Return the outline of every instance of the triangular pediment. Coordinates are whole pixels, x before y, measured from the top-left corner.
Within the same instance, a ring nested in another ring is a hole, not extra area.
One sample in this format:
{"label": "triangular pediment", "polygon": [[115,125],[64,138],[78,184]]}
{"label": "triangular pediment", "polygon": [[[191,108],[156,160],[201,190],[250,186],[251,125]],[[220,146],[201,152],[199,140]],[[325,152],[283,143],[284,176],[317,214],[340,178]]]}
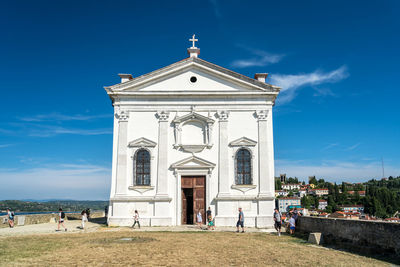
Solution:
{"label": "triangular pediment", "polygon": [[[188,58],[161,69],[152,72],[138,77],[126,82],[105,88],[110,93],[126,93],[133,92],[137,93],[141,92],[145,93],[158,92],[205,92],[209,91],[226,92],[257,92],[264,93],[269,92],[275,94],[279,93],[279,87],[264,83],[241,74],[234,72],[198,58]],[[195,82],[191,81],[191,77],[195,77]]]}
{"label": "triangular pediment", "polygon": [[177,117],[172,121],[175,123],[181,123],[186,121],[195,119],[201,121],[205,122],[206,123],[214,123],[215,120],[211,118],[204,116],[193,111],[192,112],[182,116],[178,117]]}
{"label": "triangular pediment", "polygon": [[206,160],[203,159],[195,156],[191,156],[191,157],[186,158],[175,163],[170,166],[174,169],[185,169],[194,168],[192,169],[201,168],[214,168],[215,166],[215,164]]}
{"label": "triangular pediment", "polygon": [[154,147],[158,144],[146,138],[142,137],[140,138],[139,138],[130,142],[128,145],[130,147]]}
{"label": "triangular pediment", "polygon": [[228,145],[233,146],[254,146],[258,143],[257,142],[253,140],[246,137],[242,137],[240,138],[235,140],[229,143],[231,144]]}

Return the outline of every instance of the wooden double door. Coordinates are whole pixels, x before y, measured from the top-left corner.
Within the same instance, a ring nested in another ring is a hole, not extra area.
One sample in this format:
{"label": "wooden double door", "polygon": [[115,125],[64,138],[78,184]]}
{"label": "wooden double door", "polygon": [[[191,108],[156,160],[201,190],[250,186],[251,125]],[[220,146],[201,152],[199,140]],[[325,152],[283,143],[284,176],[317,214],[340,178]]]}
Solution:
{"label": "wooden double door", "polygon": [[205,176],[181,176],[181,185],[182,207],[182,215],[181,220],[182,224],[195,224],[198,211],[200,209],[202,216],[203,222],[204,224],[206,220],[205,215],[206,196],[205,192],[206,188],[206,183]]}

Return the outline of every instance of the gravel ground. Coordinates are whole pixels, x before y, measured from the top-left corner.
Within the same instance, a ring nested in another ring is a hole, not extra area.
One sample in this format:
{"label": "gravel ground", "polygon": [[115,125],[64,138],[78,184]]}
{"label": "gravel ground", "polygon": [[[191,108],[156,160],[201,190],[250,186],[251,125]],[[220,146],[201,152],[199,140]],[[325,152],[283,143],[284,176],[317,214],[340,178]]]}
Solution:
{"label": "gravel ground", "polygon": [[[66,233],[61,226],[61,231],[56,231],[57,227],[57,223],[49,223],[39,224],[20,226],[16,226],[13,228],[0,228],[0,237],[11,236],[16,236],[38,234],[60,234],[81,233],[96,232],[113,231],[111,232],[119,231],[122,229],[128,229],[128,227],[106,227],[105,225],[89,222],[85,223],[85,230],[80,229],[80,221],[76,220],[71,220],[64,223],[67,228],[67,232]],[[191,231],[207,231],[204,225],[201,230],[198,226],[191,225],[184,226],[158,227],[145,227],[132,229],[132,231],[142,232],[153,231],[180,232]],[[246,232],[270,232],[274,233],[277,232],[273,229],[268,229],[246,228]],[[232,232],[236,231],[236,227],[217,227],[215,231],[218,232]]]}

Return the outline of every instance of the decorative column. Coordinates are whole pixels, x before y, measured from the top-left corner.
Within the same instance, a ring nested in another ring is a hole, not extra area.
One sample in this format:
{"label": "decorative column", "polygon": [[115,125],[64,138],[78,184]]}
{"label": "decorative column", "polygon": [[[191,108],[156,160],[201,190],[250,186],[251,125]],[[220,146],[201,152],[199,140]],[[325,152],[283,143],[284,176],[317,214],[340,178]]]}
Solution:
{"label": "decorative column", "polygon": [[119,125],[118,130],[117,162],[116,183],[116,195],[125,194],[127,189],[127,140],[128,126],[129,112],[123,110],[116,113],[116,117],[118,120]]}
{"label": "decorative column", "polygon": [[229,111],[218,111],[217,113],[219,120],[219,145],[218,178],[218,186],[219,184],[218,193],[218,197],[229,195],[229,186],[230,188],[229,173],[228,140],[228,123]]}
{"label": "decorative column", "polygon": [[159,121],[159,130],[158,137],[159,135],[158,144],[158,154],[157,167],[158,165],[157,174],[157,187],[156,192],[157,196],[168,196],[168,124],[169,112],[165,111],[158,111],[157,114]]}
{"label": "decorative column", "polygon": [[259,186],[259,197],[273,197],[274,193],[271,187],[270,179],[274,179],[274,177],[270,177],[270,165],[269,150],[269,146],[272,145],[268,140],[268,123],[267,119],[268,115],[268,110],[259,110],[261,111],[256,111],[256,115],[258,120],[258,156],[259,178],[258,182]]}

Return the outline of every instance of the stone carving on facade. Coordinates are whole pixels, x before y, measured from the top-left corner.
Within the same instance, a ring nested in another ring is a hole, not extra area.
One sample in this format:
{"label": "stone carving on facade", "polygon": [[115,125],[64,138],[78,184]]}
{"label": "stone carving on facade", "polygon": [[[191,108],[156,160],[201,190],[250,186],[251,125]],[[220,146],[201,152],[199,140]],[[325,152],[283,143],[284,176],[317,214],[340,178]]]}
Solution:
{"label": "stone carving on facade", "polygon": [[255,114],[258,120],[267,120],[268,114],[268,110],[259,110],[255,112]]}
{"label": "stone carving on facade", "polygon": [[201,152],[205,148],[210,148],[213,146],[212,137],[212,131],[213,125],[215,121],[210,118],[197,113],[192,110],[190,113],[182,116],[177,116],[173,121],[174,125],[174,129],[175,139],[174,148],[193,153]]}
{"label": "stone carving on facade", "polygon": [[115,116],[118,120],[119,122],[124,121],[128,121],[129,117],[129,112],[124,110],[118,110],[115,114]]}
{"label": "stone carving on facade", "polygon": [[229,117],[229,111],[223,110],[221,111],[219,111],[218,110],[217,115],[219,119],[219,121],[227,121]]}
{"label": "stone carving on facade", "polygon": [[164,110],[160,111],[157,112],[157,116],[159,120],[160,121],[168,121],[169,117],[169,112]]}

